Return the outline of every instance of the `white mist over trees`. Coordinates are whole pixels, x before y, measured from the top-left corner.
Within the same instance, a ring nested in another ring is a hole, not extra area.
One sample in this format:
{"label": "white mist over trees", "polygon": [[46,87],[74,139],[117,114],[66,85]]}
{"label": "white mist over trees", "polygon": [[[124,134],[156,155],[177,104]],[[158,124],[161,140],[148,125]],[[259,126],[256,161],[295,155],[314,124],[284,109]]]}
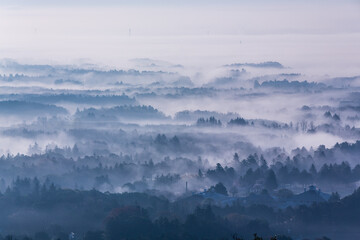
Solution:
{"label": "white mist over trees", "polygon": [[360,163],[360,46],[360,4],[356,1],[270,1],[204,1],[146,1],[142,0],[128,1],[43,1],[3,0],[0,6],[0,240],[55,240],[170,239],[180,240],[255,239],[287,240],[294,239],[359,239]]}

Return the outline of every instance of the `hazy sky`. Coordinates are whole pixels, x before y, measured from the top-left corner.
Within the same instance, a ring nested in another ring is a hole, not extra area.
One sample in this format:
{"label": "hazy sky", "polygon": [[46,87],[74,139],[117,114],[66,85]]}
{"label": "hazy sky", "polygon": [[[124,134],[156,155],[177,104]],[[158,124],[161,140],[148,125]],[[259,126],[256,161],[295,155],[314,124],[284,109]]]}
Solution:
{"label": "hazy sky", "polygon": [[[204,59],[218,58],[213,64],[236,61],[252,61],[279,60],[289,65],[319,62],[331,71],[337,66],[351,68],[352,74],[359,67],[360,43],[360,1],[290,1],[237,1],[233,0],[219,1],[187,1],[167,0],[147,1],[143,0],[133,1],[90,1],[81,0],[75,1],[65,0],[61,1],[37,0],[33,1],[19,0],[1,0],[0,5],[0,56],[24,60],[66,62],[85,58],[102,64],[121,65],[126,58],[147,57],[173,61],[183,64],[190,63],[198,63]],[[350,71],[342,68],[346,74]],[[318,72],[324,73],[324,69]]]}

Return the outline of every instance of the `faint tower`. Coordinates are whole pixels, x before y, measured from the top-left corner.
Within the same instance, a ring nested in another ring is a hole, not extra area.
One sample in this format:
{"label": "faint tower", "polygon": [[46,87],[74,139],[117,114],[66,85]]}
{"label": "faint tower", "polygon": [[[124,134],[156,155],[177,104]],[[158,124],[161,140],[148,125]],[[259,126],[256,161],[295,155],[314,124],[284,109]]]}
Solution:
{"label": "faint tower", "polygon": [[131,28],[129,28],[129,37],[131,37]]}
{"label": "faint tower", "polygon": [[188,182],[186,180],[186,194],[188,191]]}

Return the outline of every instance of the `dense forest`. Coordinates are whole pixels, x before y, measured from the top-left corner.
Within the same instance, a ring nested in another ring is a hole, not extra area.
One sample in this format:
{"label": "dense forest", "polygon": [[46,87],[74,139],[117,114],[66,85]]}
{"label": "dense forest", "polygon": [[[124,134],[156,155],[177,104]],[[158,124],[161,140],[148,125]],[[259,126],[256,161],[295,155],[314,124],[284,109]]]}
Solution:
{"label": "dense forest", "polygon": [[0,87],[0,239],[34,240],[67,239],[73,240],[164,239],[303,240],[351,239],[359,237],[360,209],[360,163],[359,94],[358,77],[344,78],[348,85],[338,85],[339,78],[309,79],[276,62],[227,64],[219,67],[219,74],[202,83],[182,72],[165,66],[163,70],[145,69],[133,70],[105,69],[93,66],[27,65],[4,59],[0,65],[0,83],[14,85]]}

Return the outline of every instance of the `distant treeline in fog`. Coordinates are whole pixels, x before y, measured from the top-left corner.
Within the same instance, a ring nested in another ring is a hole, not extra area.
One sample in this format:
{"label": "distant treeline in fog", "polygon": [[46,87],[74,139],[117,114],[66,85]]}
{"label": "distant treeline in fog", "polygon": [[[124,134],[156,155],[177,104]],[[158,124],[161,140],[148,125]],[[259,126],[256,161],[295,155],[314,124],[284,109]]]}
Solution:
{"label": "distant treeline in fog", "polygon": [[135,68],[107,68],[91,64],[67,65],[40,65],[23,64],[7,59],[0,62],[0,239],[32,239],[37,240],[60,239],[253,239],[329,239],[359,238],[359,215],[360,147],[360,77],[307,76],[277,62],[271,61],[259,63],[230,63],[207,72],[192,73],[186,66],[149,59],[134,60]]}

